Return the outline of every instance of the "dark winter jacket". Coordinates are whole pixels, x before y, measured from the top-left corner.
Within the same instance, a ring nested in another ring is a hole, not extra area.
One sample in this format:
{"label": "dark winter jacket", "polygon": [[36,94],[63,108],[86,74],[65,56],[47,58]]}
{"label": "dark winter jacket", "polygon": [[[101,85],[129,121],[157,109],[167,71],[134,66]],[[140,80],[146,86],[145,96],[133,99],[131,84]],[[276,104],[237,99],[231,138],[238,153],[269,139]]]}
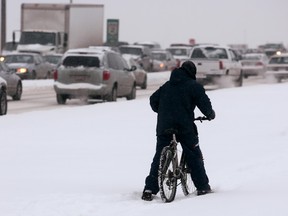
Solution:
{"label": "dark winter jacket", "polygon": [[177,129],[179,133],[190,133],[194,134],[198,141],[198,134],[196,125],[194,123],[194,110],[196,105],[202,113],[209,118],[214,119],[215,117],[215,113],[212,107],[210,100],[206,94],[204,89],[202,85],[196,82],[195,78],[196,68],[194,74],[192,74],[186,70],[183,66],[171,72],[170,80],[163,85],[155,92],[151,95],[150,100],[150,105],[153,111],[158,112],[157,123],[157,135],[165,134],[165,131],[172,128]]}

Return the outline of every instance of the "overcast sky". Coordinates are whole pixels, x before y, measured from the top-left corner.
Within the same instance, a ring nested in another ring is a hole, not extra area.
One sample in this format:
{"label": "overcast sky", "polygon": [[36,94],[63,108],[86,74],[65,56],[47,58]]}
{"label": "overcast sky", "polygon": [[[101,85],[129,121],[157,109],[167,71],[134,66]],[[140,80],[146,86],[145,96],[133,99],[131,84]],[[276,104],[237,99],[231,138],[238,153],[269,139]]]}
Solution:
{"label": "overcast sky", "polygon": [[[202,0],[73,0],[73,3],[83,3],[104,4],[105,16],[105,20],[111,18],[120,20],[119,40],[131,43],[138,41],[155,41],[160,43],[164,48],[168,46],[172,43],[188,43],[190,38],[194,38],[197,43],[217,43],[225,45],[229,44],[242,43],[248,44],[252,48],[264,43],[271,42],[282,42],[286,47],[288,44],[288,0],[282,0]],[[20,7],[21,3],[70,3],[70,0],[6,0],[7,8],[7,40],[11,40],[13,30],[20,29]],[[106,40],[106,28],[103,39]]]}

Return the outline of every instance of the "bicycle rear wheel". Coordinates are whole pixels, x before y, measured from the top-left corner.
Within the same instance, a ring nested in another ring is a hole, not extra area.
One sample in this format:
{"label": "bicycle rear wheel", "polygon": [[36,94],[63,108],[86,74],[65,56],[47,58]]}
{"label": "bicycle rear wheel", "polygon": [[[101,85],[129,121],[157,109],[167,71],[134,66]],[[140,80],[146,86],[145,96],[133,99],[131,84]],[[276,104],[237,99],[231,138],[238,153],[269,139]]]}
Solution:
{"label": "bicycle rear wheel", "polygon": [[172,202],[174,199],[176,194],[177,186],[177,179],[175,173],[176,166],[176,162],[174,158],[173,157],[173,152],[171,148],[169,147],[164,147],[161,153],[158,173],[158,177],[159,187],[161,199],[165,202]]}
{"label": "bicycle rear wheel", "polygon": [[182,190],[185,196],[186,196],[192,193],[196,190],[196,187],[195,187],[191,177],[191,171],[188,167],[186,163],[185,163],[182,171],[181,180],[181,184]]}

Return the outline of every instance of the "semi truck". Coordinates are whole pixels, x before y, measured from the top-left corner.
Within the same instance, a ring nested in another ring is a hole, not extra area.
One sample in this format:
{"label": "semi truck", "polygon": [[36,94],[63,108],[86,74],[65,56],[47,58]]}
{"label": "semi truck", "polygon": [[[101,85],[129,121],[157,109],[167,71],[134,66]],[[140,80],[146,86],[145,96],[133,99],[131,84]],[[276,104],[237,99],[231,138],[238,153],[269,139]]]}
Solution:
{"label": "semi truck", "polygon": [[103,44],[104,12],[104,5],[92,4],[35,4],[23,3],[21,6],[21,22],[20,31],[14,31],[13,34],[13,41],[15,42],[16,35],[19,39],[17,49],[17,51],[24,52],[26,51],[31,52],[35,52],[43,54],[63,53],[69,49],[101,45]]}

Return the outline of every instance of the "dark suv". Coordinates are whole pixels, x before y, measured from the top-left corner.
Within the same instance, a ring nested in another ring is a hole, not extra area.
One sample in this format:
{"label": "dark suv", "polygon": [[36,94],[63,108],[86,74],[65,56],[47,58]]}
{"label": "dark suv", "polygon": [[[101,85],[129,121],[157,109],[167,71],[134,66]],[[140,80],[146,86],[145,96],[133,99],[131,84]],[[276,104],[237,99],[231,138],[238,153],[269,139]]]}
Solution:
{"label": "dark suv", "polygon": [[145,70],[150,72],[153,71],[153,62],[151,53],[151,49],[145,46],[139,45],[123,45],[119,47],[119,49],[122,55],[128,56],[132,58],[138,62],[143,68]]}

